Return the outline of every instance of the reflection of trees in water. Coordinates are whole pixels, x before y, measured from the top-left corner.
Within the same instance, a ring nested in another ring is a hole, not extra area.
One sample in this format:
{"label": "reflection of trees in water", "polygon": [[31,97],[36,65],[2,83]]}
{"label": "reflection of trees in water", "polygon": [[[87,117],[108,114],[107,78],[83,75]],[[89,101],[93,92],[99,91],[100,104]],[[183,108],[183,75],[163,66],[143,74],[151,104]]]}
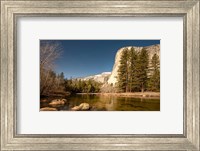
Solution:
{"label": "reflection of trees in water", "polygon": [[116,98],[110,96],[109,101],[106,101],[109,103],[106,103],[106,106],[107,110],[113,110],[115,106],[116,102]]}
{"label": "reflection of trees in water", "polygon": [[91,110],[98,111],[146,111],[144,110],[149,111],[151,110],[156,111],[160,110],[160,104],[159,100],[148,99],[140,98],[119,97],[115,96],[107,95],[109,96],[101,95],[76,95],[72,96],[68,97],[70,98],[65,98],[67,99],[69,103],[65,105],[68,107],[62,107],[63,110],[69,110],[73,107],[85,102],[85,103],[89,103],[90,107]]}
{"label": "reflection of trees in water", "polygon": [[114,110],[115,110],[115,107],[117,103],[117,101],[116,97],[112,96],[108,96],[100,95],[98,97],[98,101],[94,104],[97,108],[101,108],[109,111]]}

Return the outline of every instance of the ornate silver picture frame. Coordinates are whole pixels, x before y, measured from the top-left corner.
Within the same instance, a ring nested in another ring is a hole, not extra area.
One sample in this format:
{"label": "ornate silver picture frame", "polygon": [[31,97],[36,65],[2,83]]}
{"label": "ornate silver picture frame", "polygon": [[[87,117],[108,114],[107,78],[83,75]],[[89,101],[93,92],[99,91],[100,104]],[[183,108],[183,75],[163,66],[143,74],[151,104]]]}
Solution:
{"label": "ornate silver picture frame", "polygon": [[[199,100],[199,77],[200,73],[199,52],[199,23],[200,5],[199,0],[163,1],[164,0],[148,1],[122,1],[118,0],[114,1],[93,1],[95,0],[81,1],[56,1],[52,0],[46,1],[29,0],[25,1],[11,0],[1,0],[1,53],[0,57],[1,63],[1,78],[0,82],[1,86],[1,137],[1,150],[200,150],[200,141]],[[17,120],[16,116],[17,110],[16,106],[17,102],[17,70],[16,65],[17,57],[16,53],[17,49],[16,25],[17,19],[22,16],[53,16],[57,17],[62,16],[114,16],[127,17],[143,16],[152,17],[156,16],[163,17],[172,17],[176,16],[183,17],[184,23],[184,32],[183,30],[184,37],[183,41],[184,55],[184,79],[183,83],[184,87],[184,109],[183,107],[184,115],[183,124],[184,132],[183,134],[171,135],[162,134],[144,135],[136,134],[138,135],[125,135],[121,134],[115,135],[80,135],[76,134],[72,135],[33,135],[17,134],[16,130]]]}

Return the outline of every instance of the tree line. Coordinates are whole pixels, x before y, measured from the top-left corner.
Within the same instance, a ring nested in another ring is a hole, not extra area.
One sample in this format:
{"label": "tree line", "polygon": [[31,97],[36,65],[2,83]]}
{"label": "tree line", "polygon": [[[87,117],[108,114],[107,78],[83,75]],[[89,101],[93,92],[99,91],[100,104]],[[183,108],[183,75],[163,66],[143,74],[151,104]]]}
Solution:
{"label": "tree line", "polygon": [[119,65],[117,80],[118,78],[117,86],[119,90],[119,92],[134,92],[155,91],[159,91],[160,89],[160,65],[159,56],[155,53],[151,59],[150,61],[148,51],[144,48],[140,51],[137,52],[134,48],[135,47],[131,47],[131,49],[125,48],[123,49],[120,60],[120,67]]}
{"label": "tree line", "polygon": [[46,88],[45,91],[41,91],[40,95],[46,96],[55,95],[67,94],[80,93],[96,93],[100,92],[102,84],[102,83],[95,81],[91,79],[90,80],[72,79],[72,78],[70,79],[64,78],[64,73],[62,72],[59,74],[57,74],[53,71],[49,71],[48,80],[46,83],[45,88]]}
{"label": "tree line", "polygon": [[40,96],[59,95],[69,93],[95,93],[100,92],[101,86],[102,84],[93,80],[83,81],[85,80],[75,79],[67,79],[64,77],[64,73],[62,72],[58,74],[54,71],[56,58],[57,59],[58,59],[62,53],[62,48],[60,44],[60,43],[52,41],[41,41],[40,46]]}
{"label": "tree line", "polygon": [[96,93],[100,92],[100,91],[102,84],[102,83],[95,81],[91,79],[87,80],[75,79],[65,79],[64,85],[65,89],[65,91],[67,91],[71,93]]}

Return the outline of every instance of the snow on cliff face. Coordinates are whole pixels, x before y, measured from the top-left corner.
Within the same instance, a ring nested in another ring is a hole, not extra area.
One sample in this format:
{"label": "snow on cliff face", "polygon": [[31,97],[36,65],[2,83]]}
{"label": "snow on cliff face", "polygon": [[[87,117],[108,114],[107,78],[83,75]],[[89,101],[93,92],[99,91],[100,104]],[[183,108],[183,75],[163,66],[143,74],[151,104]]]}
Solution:
{"label": "snow on cliff face", "polygon": [[84,80],[86,81],[87,80],[94,80],[98,82],[105,83],[107,82],[111,74],[111,72],[104,72],[100,74],[99,74],[86,77],[82,78],[79,79]]}
{"label": "snow on cliff face", "polygon": [[[117,80],[118,71],[120,63],[120,59],[124,48],[128,48],[130,51],[130,48],[133,46],[128,46],[130,47],[126,47],[119,49],[117,53],[116,52],[115,62],[113,68],[113,69],[109,78],[107,82],[109,83],[107,84],[112,84],[114,86],[116,84]],[[153,58],[151,57],[156,53],[159,57],[160,55],[160,45],[158,44],[159,45],[154,45],[146,47],[145,47],[147,50],[149,55],[149,59]],[[133,48],[137,51],[141,51],[143,47],[135,47]]]}
{"label": "snow on cliff face", "polygon": [[[140,51],[141,51],[143,47],[139,47],[129,46],[128,47],[124,47],[118,50],[115,57],[115,61],[112,72],[104,72],[100,74],[88,76],[88,77],[79,78],[79,79],[84,80],[94,80],[98,82],[112,84],[113,86],[117,83],[117,79],[118,71],[120,63],[120,59],[124,48],[128,48],[130,51],[131,47],[134,47],[135,50],[139,52]],[[149,56],[149,61],[155,53],[159,56],[160,56],[160,45],[151,45],[153,46],[144,47],[147,49]]]}

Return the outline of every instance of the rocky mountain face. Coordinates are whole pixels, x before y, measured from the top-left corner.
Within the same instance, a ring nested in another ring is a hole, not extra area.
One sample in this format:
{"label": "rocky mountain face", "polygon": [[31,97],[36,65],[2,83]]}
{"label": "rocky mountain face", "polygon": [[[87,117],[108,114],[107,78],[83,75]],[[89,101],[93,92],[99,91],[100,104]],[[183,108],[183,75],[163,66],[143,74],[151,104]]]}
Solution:
{"label": "rocky mountain face", "polygon": [[[109,78],[107,82],[109,83],[107,84],[110,84],[115,85],[117,81],[117,76],[120,63],[120,59],[123,51],[125,49],[123,48],[128,48],[130,50],[131,47],[133,47],[133,46],[128,46],[130,47],[124,47],[118,50],[117,54],[116,52],[115,62],[113,68],[113,69]],[[149,60],[151,60],[151,59],[155,53],[160,57],[160,45],[158,44],[159,45],[154,45],[145,47],[148,52],[149,56]],[[139,52],[140,51],[141,51],[143,47],[134,47],[134,49]]]}
{"label": "rocky mountain face", "polygon": [[[104,72],[100,74],[96,75],[88,76],[89,77],[79,78],[82,80],[87,80],[91,79],[96,81],[98,82],[112,84],[114,86],[117,82],[118,68],[119,70],[120,60],[121,56],[124,49],[124,48],[128,48],[129,51],[132,48],[130,47],[134,47],[135,50],[139,52],[140,51],[141,51],[143,47],[127,46],[129,47],[124,47],[119,49],[116,54],[115,59],[115,61],[112,72]],[[157,45],[153,45],[145,47],[148,52],[149,56],[149,60],[151,60],[151,59],[155,53],[160,57],[160,46],[159,44]]]}
{"label": "rocky mountain face", "polygon": [[84,81],[89,80],[94,80],[98,82],[105,83],[107,82],[111,74],[111,72],[104,72],[100,74],[99,74],[86,77],[80,78],[82,80],[86,80]]}

